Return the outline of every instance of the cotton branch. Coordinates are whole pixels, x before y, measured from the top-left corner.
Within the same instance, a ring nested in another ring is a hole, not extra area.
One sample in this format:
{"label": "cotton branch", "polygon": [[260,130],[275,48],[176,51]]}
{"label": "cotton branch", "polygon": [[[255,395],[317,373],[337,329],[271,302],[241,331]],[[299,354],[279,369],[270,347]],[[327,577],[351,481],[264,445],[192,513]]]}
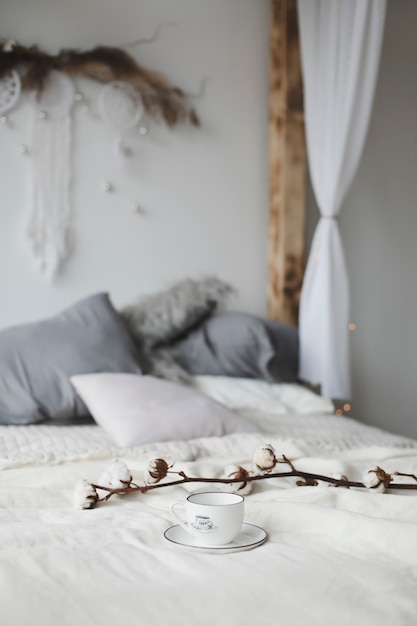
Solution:
{"label": "cotton branch", "polygon": [[[378,466],[365,474],[363,482],[349,480],[345,475],[337,475],[329,476],[298,470],[290,460],[284,455],[277,460],[273,447],[269,444],[257,450],[254,459],[255,472],[251,472],[239,466],[229,466],[225,476],[221,477],[199,477],[189,476],[182,470],[175,472],[165,459],[157,458],[150,461],[145,472],[146,481],[140,484],[134,483],[130,472],[124,463],[115,460],[103,476],[107,481],[102,483],[90,483],[85,480],[78,482],[76,492],[76,505],[80,508],[94,508],[97,503],[106,501],[113,495],[125,495],[135,493],[145,493],[153,490],[191,483],[212,484],[217,484],[230,486],[235,484],[237,493],[249,493],[248,486],[257,481],[294,477],[300,479],[295,483],[299,486],[315,486],[325,483],[329,486],[349,488],[362,488],[377,492],[391,489],[398,490],[417,490],[417,477],[413,474],[394,472],[390,474]],[[414,479],[414,483],[394,483],[394,476],[410,477]],[[279,464],[285,464],[289,466],[289,471],[277,472],[272,470]],[[162,482],[168,475],[177,474],[177,479]],[[100,491],[107,493],[102,497],[98,496]]]}

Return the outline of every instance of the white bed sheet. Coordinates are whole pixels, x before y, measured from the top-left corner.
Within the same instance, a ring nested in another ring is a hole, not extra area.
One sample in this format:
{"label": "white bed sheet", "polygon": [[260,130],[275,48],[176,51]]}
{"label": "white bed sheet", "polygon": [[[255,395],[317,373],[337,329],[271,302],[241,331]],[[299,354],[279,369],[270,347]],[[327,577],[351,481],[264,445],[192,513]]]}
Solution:
{"label": "white bed sheet", "polygon": [[168,505],[196,488],[196,484],[159,489],[147,494],[115,498],[91,511],[75,510],[72,499],[75,482],[80,478],[97,481],[107,462],[117,458],[125,462],[139,481],[150,457],[163,456],[192,476],[219,476],[231,461],[250,467],[254,451],[260,444],[272,442],[278,455],[286,454],[299,469],[327,474],[337,471],[359,480],[364,470],[380,465],[386,469],[417,473],[417,442],[386,433],[334,415],[275,415],[252,412],[253,420],[266,425],[267,435],[249,434],[155,444],[129,449],[117,449],[98,426],[58,426],[0,427],[0,578],[0,626],[41,626],[144,625],[252,625],[263,624],[363,626],[415,626],[417,618],[417,494],[399,493],[382,494],[324,487],[296,487],[294,479],[259,480],[246,500],[245,521],[264,527],[270,536],[265,544],[251,551],[224,555],[195,553],[169,544],[162,534],[172,523]]}

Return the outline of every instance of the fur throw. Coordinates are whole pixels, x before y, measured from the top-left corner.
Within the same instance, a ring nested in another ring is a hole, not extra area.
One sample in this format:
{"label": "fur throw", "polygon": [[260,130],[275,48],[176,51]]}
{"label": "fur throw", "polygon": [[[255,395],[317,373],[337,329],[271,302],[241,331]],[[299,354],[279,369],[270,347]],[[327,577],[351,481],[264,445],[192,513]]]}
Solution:
{"label": "fur throw", "polygon": [[163,348],[151,350],[147,355],[148,370],[146,373],[153,376],[181,384],[191,384],[193,379],[189,372],[182,367],[168,350]]}
{"label": "fur throw", "polygon": [[231,286],[214,277],[208,277],[200,280],[184,279],[166,290],[140,298],[136,303],[127,307],[120,312],[125,320],[132,335],[141,343],[153,348],[165,345],[177,340],[186,334],[214,312],[223,306],[233,290]]}
{"label": "fur throw", "polygon": [[120,313],[136,343],[140,352],[142,366],[146,373],[178,382],[190,382],[190,376],[174,359],[164,347],[174,343],[200,324],[208,317],[224,307],[228,299],[235,291],[230,285],[213,276],[208,276],[199,280],[185,279],[175,284],[166,290],[139,298],[135,303],[124,308]]}

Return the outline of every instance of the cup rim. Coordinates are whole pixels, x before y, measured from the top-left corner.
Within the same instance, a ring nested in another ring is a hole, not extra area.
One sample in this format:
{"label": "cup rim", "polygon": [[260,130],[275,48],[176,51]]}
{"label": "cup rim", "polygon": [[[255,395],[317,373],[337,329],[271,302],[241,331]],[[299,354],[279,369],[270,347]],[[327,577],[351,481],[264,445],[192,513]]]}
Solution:
{"label": "cup rim", "polygon": [[[195,504],[199,506],[232,506],[241,504],[246,499],[240,494],[230,493],[226,492],[212,491],[206,492],[199,492],[191,494],[187,496],[186,500],[192,504]],[[238,500],[233,502],[217,503],[194,502],[190,499],[197,496],[208,495],[212,495],[212,494],[216,495],[225,496],[233,496],[234,498],[238,498]]]}

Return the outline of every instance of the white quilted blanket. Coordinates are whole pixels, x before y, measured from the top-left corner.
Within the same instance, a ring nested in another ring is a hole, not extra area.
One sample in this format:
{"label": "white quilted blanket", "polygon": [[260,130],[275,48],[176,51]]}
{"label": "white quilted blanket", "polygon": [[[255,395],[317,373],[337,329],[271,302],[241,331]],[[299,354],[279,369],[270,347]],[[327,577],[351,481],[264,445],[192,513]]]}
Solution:
{"label": "white quilted blanket", "polygon": [[253,420],[264,423],[269,434],[245,434],[124,449],[116,448],[98,426],[64,426],[0,427],[0,626],[156,626],[164,623],[173,626],[249,626],[263,624],[362,626],[414,626],[417,622],[417,493],[393,493],[377,494],[361,490],[295,486],[294,478],[259,481],[246,499],[245,520],[268,531],[268,542],[254,550],[224,555],[195,553],[166,542],[163,531],[173,523],[169,511],[170,502],[185,496],[190,486],[164,488],[139,496],[116,497],[92,510],[76,510],[72,503],[74,484],[80,478],[97,481],[107,462],[116,458],[125,462],[139,481],[150,456],[162,456],[175,463],[174,468],[196,476],[217,476],[230,461],[250,467],[254,451],[261,443],[272,443],[278,455],[286,454],[299,469],[320,473],[342,472],[352,479],[360,479],[364,470],[380,465],[388,471],[417,472],[417,443],[331,415],[263,415],[253,412]]}

